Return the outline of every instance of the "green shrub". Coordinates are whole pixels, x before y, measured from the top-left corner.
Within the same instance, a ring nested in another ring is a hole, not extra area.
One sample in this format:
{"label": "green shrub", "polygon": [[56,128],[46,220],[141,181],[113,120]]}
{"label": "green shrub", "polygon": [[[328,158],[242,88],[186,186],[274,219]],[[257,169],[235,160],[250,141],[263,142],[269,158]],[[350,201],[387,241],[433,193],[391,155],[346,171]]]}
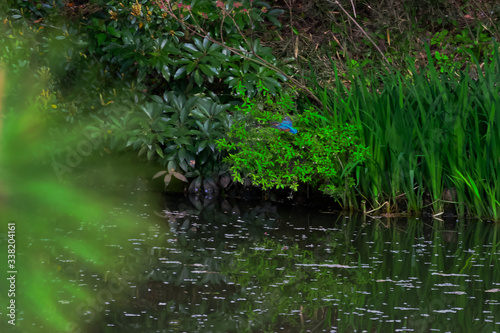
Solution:
{"label": "green shrub", "polygon": [[178,2],[163,2],[126,0],[119,3],[98,1],[100,11],[92,15],[85,25],[85,32],[88,37],[88,55],[98,58],[100,63],[104,63],[114,79],[134,80],[145,89],[154,93],[161,91],[171,91],[179,87],[193,86],[190,93],[197,94],[215,90],[227,100],[232,88],[239,82],[244,83],[251,92],[259,78],[272,90],[279,87],[277,72],[270,70],[264,71],[258,66],[251,66],[252,58],[258,58],[270,63],[276,62],[270,48],[261,46],[259,38],[246,31],[259,31],[265,18],[279,25],[276,18],[282,11],[273,9],[268,11],[269,5],[261,1],[254,3],[249,1],[224,3],[204,0],[189,5]]}
{"label": "green shrub", "polygon": [[273,97],[261,86],[262,99],[247,100],[239,109],[240,113],[246,116],[246,121],[235,122],[228,135],[228,139],[218,140],[219,147],[230,152],[224,161],[230,164],[230,168],[235,180],[241,182],[247,178],[265,190],[272,188],[290,188],[296,192],[300,183],[316,184],[324,193],[336,198],[345,198],[346,191],[353,183],[351,172],[355,166],[364,161],[367,155],[366,148],[360,145],[355,133],[357,129],[350,125],[338,125],[314,110],[306,110],[302,113],[294,116],[294,126],[299,131],[296,135],[273,128],[269,125],[270,121],[281,121],[284,116],[292,112],[294,108],[290,94],[285,92]]}
{"label": "green shrub", "polygon": [[[196,180],[212,191],[218,178],[226,170],[220,164],[219,152],[216,148],[215,140],[224,137],[232,120],[228,103],[236,104],[238,99],[231,94],[233,87],[239,84],[246,86],[249,94],[255,94],[255,85],[260,81],[271,91],[278,91],[283,76],[272,69],[254,63],[255,59],[273,66],[277,62],[270,49],[261,44],[256,32],[270,25],[280,25],[277,17],[284,11],[271,8],[267,3],[260,1],[227,2],[202,0],[190,5],[174,2],[163,3],[146,0],[126,0],[119,2],[96,0],[84,6],[75,6],[58,0],[54,2],[38,1],[34,2],[10,1],[3,6],[8,19],[2,22],[2,28],[5,33],[1,38],[12,52],[3,54],[3,61],[31,68],[47,79],[45,86],[40,88],[41,103],[50,114],[87,129],[91,136],[107,150],[133,149],[150,161],[167,166],[170,174],[172,169]],[[18,57],[26,48],[15,49],[19,43],[30,44],[33,57]],[[19,36],[25,39],[18,42]],[[39,60],[38,55],[46,57]]]}

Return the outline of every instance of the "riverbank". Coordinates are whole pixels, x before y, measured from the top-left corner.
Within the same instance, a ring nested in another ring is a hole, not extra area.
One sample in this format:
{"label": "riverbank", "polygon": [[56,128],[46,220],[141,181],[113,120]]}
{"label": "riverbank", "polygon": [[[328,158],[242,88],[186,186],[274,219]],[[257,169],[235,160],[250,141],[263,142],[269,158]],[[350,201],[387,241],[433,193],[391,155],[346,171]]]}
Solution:
{"label": "riverbank", "polygon": [[[0,41],[4,46],[0,58],[5,74],[2,128],[13,129],[19,115],[36,123],[37,132],[26,125],[17,140],[10,130],[9,139],[32,146],[28,151],[48,150],[59,181],[73,172],[88,155],[135,153],[143,164],[158,165],[157,182],[185,188],[191,193],[216,194],[231,186],[231,180],[261,186],[263,190],[279,189],[276,200],[286,200],[292,190],[304,202],[301,187],[318,190],[346,210],[417,215],[428,210],[435,218],[449,211],[461,217],[500,219],[500,176],[496,168],[500,162],[499,77],[498,43],[499,10],[486,2],[472,8],[466,3],[415,4],[411,3],[375,6],[328,3],[321,7],[313,3],[249,2],[200,1],[193,5],[129,0],[116,4],[98,0],[89,6],[63,2],[39,3],[10,1],[0,5],[4,18],[0,27]],[[292,132],[281,131],[275,124],[289,120]]]}

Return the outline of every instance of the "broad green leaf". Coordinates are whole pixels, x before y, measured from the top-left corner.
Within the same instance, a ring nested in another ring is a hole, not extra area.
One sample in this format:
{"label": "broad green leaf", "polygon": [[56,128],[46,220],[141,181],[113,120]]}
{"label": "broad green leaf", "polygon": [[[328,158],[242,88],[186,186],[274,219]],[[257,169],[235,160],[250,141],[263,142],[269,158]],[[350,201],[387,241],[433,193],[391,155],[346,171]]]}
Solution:
{"label": "broad green leaf", "polygon": [[176,145],[170,145],[166,147],[164,151],[167,153],[172,153],[170,152],[176,151],[178,146]]}
{"label": "broad green leaf", "polygon": [[180,118],[181,124],[184,124],[186,121],[190,111],[185,105],[180,111]]}
{"label": "broad green leaf", "polygon": [[140,156],[147,150],[147,146],[143,146],[140,150],[138,154],[138,156]]}
{"label": "broad green leaf", "polygon": [[189,168],[188,165],[185,160],[181,160],[183,161],[180,161],[179,166],[183,171],[187,172]]}
{"label": "broad green leaf", "polygon": [[151,99],[156,102],[162,104],[164,103],[163,99],[160,96],[156,95],[151,95]]}
{"label": "broad green leaf", "polygon": [[207,52],[211,43],[208,39],[209,38],[204,38],[203,41],[202,46],[202,50],[205,52]]}
{"label": "broad green leaf", "polygon": [[132,43],[134,38],[133,37],[130,31],[126,30],[122,32],[122,39],[125,45],[131,44]]}
{"label": "broad green leaf", "polygon": [[[193,40],[196,46],[196,51],[205,51],[201,40],[199,40],[201,39],[196,37],[194,38],[193,39]],[[191,43],[190,45],[192,45]]]}
{"label": "broad green leaf", "polygon": [[204,117],[205,115],[196,108],[193,108],[191,111],[191,113],[199,117]]}
{"label": "broad green leaf", "polygon": [[148,162],[149,161],[151,161],[154,155],[154,150],[148,150],[147,155]]}
{"label": "broad green leaf", "polygon": [[[196,47],[196,46],[190,43],[187,43],[183,45],[183,48],[187,49],[188,51],[195,52],[199,52],[199,51]],[[196,39],[195,40],[196,42]]]}
{"label": "broad green leaf", "polygon": [[174,141],[178,146],[187,145],[191,144],[190,143],[188,139],[186,138],[175,138]]}
{"label": "broad green leaf", "polygon": [[200,68],[203,72],[205,75],[209,76],[213,76],[218,74],[218,70],[215,68],[206,64],[200,64]]}
{"label": "broad green leaf", "polygon": [[101,33],[96,36],[98,44],[99,45],[100,45],[106,40],[107,36],[105,33]]}
{"label": "broad green leaf", "polygon": [[199,142],[196,144],[196,153],[198,154],[207,146],[207,142],[208,141],[204,140]]}
{"label": "broad green leaf", "polygon": [[161,41],[160,46],[160,48],[163,49],[167,43],[168,41],[169,40],[165,38]]}
{"label": "broad green leaf", "polygon": [[107,29],[108,33],[112,35],[112,36],[119,37],[121,36],[120,31],[116,31],[114,27],[112,26],[108,26]]}
{"label": "broad green leaf", "polygon": [[209,136],[209,134],[204,125],[205,124],[203,124],[198,120],[197,119],[196,123],[201,130],[208,136]]}
{"label": "broad green leaf", "polygon": [[161,147],[160,147],[157,145],[155,145],[155,149],[159,156],[163,158],[164,158],[164,155],[162,150]]}
{"label": "broad green leaf", "polygon": [[185,159],[186,157],[186,149],[182,148],[178,150],[178,155],[180,161],[181,159],[181,161]]}
{"label": "broad green leaf", "polygon": [[185,102],[184,107],[190,111],[193,109],[194,105],[198,102],[199,98],[200,97],[195,96],[193,97],[191,97]]}
{"label": "broad green leaf", "polygon": [[136,144],[138,140],[137,141],[137,137],[134,137],[130,138],[127,142],[126,147],[129,147],[131,145]]}
{"label": "broad green leaf", "polygon": [[186,70],[187,74],[191,73],[196,67],[197,66],[197,62],[196,61],[192,61],[194,62],[189,63],[186,68]]}
{"label": "broad green leaf", "polygon": [[174,75],[174,80],[175,80],[183,76],[183,75],[186,71],[186,66],[182,66],[184,67],[179,68]]}
{"label": "broad green leaf", "polygon": [[174,160],[171,161],[170,160],[167,166],[169,174],[173,173],[177,169],[177,165],[178,166],[176,161]]}
{"label": "broad green leaf", "polygon": [[165,65],[161,68],[161,72],[164,77],[167,81],[170,79],[170,74],[171,76],[169,68],[167,65]]}
{"label": "broad green leaf", "polygon": [[[201,74],[200,75],[200,70],[198,69],[197,68],[194,74],[194,79],[195,81],[198,86],[202,86],[203,82],[203,78]],[[201,64],[200,67],[202,66]]]}
{"label": "broad green leaf", "polygon": [[281,27],[281,23],[280,22],[275,16],[268,16],[268,18],[275,26],[280,27]]}
{"label": "broad green leaf", "polygon": [[[223,47],[217,44],[213,43],[210,47],[208,51],[209,54],[216,51],[220,50]],[[221,55],[225,57],[225,55]],[[215,56],[215,54],[212,55]]]}

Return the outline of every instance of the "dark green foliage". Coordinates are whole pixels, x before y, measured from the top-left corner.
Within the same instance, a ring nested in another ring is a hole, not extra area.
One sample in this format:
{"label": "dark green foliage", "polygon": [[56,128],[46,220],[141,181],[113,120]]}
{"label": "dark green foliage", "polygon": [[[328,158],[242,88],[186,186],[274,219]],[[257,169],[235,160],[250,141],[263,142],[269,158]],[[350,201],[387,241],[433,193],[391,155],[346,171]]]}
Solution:
{"label": "dark green foliage", "polygon": [[[147,159],[158,163],[168,168],[168,174],[176,175],[178,170],[184,173],[186,177],[200,177],[204,179],[211,177],[217,179],[221,170],[219,165],[220,159],[220,153],[216,148],[215,141],[225,136],[231,124],[232,117],[225,111],[229,108],[229,104],[222,105],[215,102],[216,96],[201,98],[196,96],[188,97],[181,93],[166,92],[162,97],[154,95],[150,98],[154,101],[145,103],[140,107],[141,113],[130,113],[120,119],[110,116],[113,122],[110,128],[107,123],[101,123],[101,127],[91,126],[86,127],[96,135],[104,135],[108,131],[112,131],[111,143],[119,141],[120,148],[129,147],[139,151],[139,155],[146,155]],[[165,180],[166,186],[170,179]]]}
{"label": "dark green foliage", "polygon": [[[249,57],[260,57],[268,61],[275,61],[269,49],[260,46],[259,39],[252,36],[245,36],[244,32],[248,29],[257,29],[266,18],[275,22],[279,11],[264,12],[249,2],[228,4],[226,8],[207,0],[192,4],[152,2],[144,0],[138,1],[127,0],[120,3],[99,3],[100,16],[93,15],[91,19],[87,21],[85,30],[88,35],[88,52],[107,65],[115,78],[122,79],[132,79],[154,93],[158,91],[172,90],[180,86],[196,86],[190,93],[195,94],[210,90],[229,95],[231,89],[242,79],[238,73],[259,76],[259,67],[249,67],[247,61],[237,54],[230,52],[231,48],[240,50]],[[193,24],[201,32],[195,35],[190,28]],[[245,83],[255,85],[255,82],[248,78]],[[274,78],[275,72],[269,72],[265,75]],[[269,7],[264,3],[259,1],[260,6]]]}
{"label": "dark green foliage", "polygon": [[[481,3],[481,8],[450,6],[451,1],[398,3],[389,0],[374,4],[356,4],[358,27],[340,8],[349,9],[350,2],[335,3],[313,2],[308,9],[298,6],[287,11],[260,1],[195,1],[191,4],[143,0],[70,2],[37,0],[21,1],[9,0],[0,4],[0,61],[8,73],[27,73],[38,82],[27,95],[35,96],[44,122],[51,125],[52,131],[68,137],[84,128],[98,146],[95,151],[101,154],[128,149],[165,168],[166,180],[191,178],[190,191],[212,193],[229,185],[229,175],[221,157],[226,156],[238,181],[248,177],[263,188],[286,187],[296,189],[300,183],[313,183],[332,196],[341,197],[345,206],[359,207],[359,194],[377,208],[383,205],[393,210],[418,212],[425,206],[432,206],[434,214],[442,213],[445,202],[455,202],[457,213],[498,218],[500,190],[497,166],[499,160],[498,83],[499,63],[492,37],[498,36],[498,4]],[[309,92],[300,79],[307,73],[302,66],[308,60],[311,64],[309,81],[316,93],[307,95],[317,104],[312,105],[299,94],[293,97],[306,105],[299,108],[292,107],[292,96],[282,85],[285,80]],[[315,13],[336,34],[331,43],[316,41],[314,37],[323,36],[326,29],[299,25],[299,19],[320,8],[329,12]],[[299,131],[296,136],[270,128],[268,121],[281,121],[288,114]],[[401,69],[399,73],[379,70],[380,64],[373,54],[381,54]],[[20,98],[10,92],[20,88],[9,85],[5,93],[7,101]],[[409,63],[401,54],[414,56]],[[55,126],[61,119],[70,124]],[[320,104],[323,112],[313,111]],[[371,75],[363,74],[369,66]],[[11,108],[5,114],[17,111]]]}
{"label": "dark green foliage", "polygon": [[[127,149],[137,150],[139,155],[167,167],[169,176],[181,172],[187,177],[196,177],[194,190],[217,191],[218,177],[226,172],[221,162],[214,141],[225,136],[232,121],[228,103],[238,103],[231,93],[234,86],[244,84],[250,93],[255,93],[256,82],[261,82],[272,92],[282,87],[278,81],[284,77],[272,70],[255,64],[250,60],[276,62],[270,48],[261,46],[259,38],[251,32],[268,24],[280,25],[276,18],[283,11],[271,8],[267,3],[244,1],[224,4],[206,0],[191,4],[154,2],[145,0],[114,2],[97,0],[84,5],[63,2],[39,3],[11,1],[5,8],[8,17],[2,24],[3,40],[8,51],[2,54],[2,61],[11,65],[34,69],[40,72],[44,86],[40,87],[40,100],[45,112],[56,118],[62,117],[80,127],[85,127],[88,133],[108,151]],[[193,25],[206,32],[205,37],[189,29]],[[26,47],[33,54],[45,57],[44,59],[26,57]],[[220,187],[228,186],[226,176]]]}

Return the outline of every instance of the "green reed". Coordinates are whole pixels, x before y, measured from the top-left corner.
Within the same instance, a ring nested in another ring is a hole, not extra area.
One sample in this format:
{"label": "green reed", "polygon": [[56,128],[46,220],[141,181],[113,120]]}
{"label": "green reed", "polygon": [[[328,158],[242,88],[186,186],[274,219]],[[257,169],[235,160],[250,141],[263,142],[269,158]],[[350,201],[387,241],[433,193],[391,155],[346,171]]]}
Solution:
{"label": "green reed", "polygon": [[454,203],[457,214],[491,218],[500,221],[500,173],[498,169],[500,162],[500,85],[500,61],[497,53],[483,62],[473,59],[464,71],[459,73],[441,73],[435,70],[429,54],[429,67],[417,69],[409,60],[407,72],[390,70],[366,75],[353,67],[348,74],[348,83],[336,72],[333,88],[323,89],[313,80],[324,103],[332,112],[331,119],[334,124],[350,123],[357,125],[362,144],[370,148],[370,160],[356,169],[356,184],[348,195],[354,208],[359,208],[359,200],[365,198],[375,210],[385,204],[385,210],[396,211],[420,212],[425,207],[430,206],[434,214],[443,212],[445,203]]}

